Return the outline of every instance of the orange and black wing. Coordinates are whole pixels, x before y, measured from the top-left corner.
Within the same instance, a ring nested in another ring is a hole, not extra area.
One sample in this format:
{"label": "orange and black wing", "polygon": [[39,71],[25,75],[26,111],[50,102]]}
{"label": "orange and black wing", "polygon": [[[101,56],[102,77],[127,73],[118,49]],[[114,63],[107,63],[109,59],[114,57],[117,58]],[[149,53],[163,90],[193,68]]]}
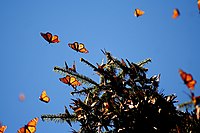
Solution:
{"label": "orange and black wing", "polygon": [[89,51],[85,48],[84,44],[80,43],[80,45],[78,42],[74,42],[74,43],[71,44],[71,43],[68,44],[69,46],[70,47],[74,50],[78,52],[84,53],[88,53]]}
{"label": "orange and black wing", "polygon": [[60,81],[66,84],[70,85],[70,76],[69,75],[65,76],[67,77],[59,78]]}
{"label": "orange and black wing", "polygon": [[194,90],[194,87],[196,83],[196,80],[193,79],[192,75],[187,73],[180,69],[179,68],[179,73],[182,79],[186,85],[189,89]]}
{"label": "orange and black wing", "polygon": [[200,0],[197,1],[199,12],[200,14]]}
{"label": "orange and black wing", "polygon": [[77,86],[80,86],[82,84],[73,76],[66,75],[68,76],[61,78],[59,78],[60,81],[64,83],[72,86],[73,88]]}
{"label": "orange and black wing", "polygon": [[40,33],[41,35],[47,42],[52,43],[57,43],[61,41],[59,40],[57,35],[55,35],[53,36],[50,32],[44,33],[40,32],[42,33]]}
{"label": "orange and black wing", "polygon": [[39,99],[44,102],[47,103],[51,100],[50,99],[47,94],[45,90],[43,91],[42,92],[39,98]]}
{"label": "orange and black wing", "polygon": [[36,118],[32,119],[32,120],[28,122],[28,124],[23,127],[21,127],[18,131],[18,133],[35,133],[36,131],[36,127],[38,120],[38,118]]}
{"label": "orange and black wing", "polygon": [[75,86],[80,86],[81,84],[75,77],[71,76],[70,79],[70,83],[73,88],[77,87]]}
{"label": "orange and black wing", "polygon": [[135,8],[134,15],[137,17],[142,16],[144,13],[145,12],[141,10],[137,8],[136,10]]}
{"label": "orange and black wing", "polygon": [[0,133],[4,133],[7,127],[8,126],[0,126]]}
{"label": "orange and black wing", "polygon": [[173,13],[172,18],[175,19],[180,16],[180,12],[176,7],[173,11]]}
{"label": "orange and black wing", "polygon": [[74,50],[78,52],[78,48],[79,46],[78,42],[73,42],[75,43],[69,43],[68,46]]}

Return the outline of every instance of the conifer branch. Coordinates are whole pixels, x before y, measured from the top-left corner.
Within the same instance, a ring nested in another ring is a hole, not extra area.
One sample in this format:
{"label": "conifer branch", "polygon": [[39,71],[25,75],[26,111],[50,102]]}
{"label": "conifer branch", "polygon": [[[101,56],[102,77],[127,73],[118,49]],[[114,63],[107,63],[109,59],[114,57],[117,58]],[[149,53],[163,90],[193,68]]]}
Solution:
{"label": "conifer branch", "polygon": [[76,73],[67,69],[62,68],[58,67],[54,67],[54,71],[61,71],[61,72],[69,74],[74,76],[82,80],[94,85],[98,86],[100,85],[93,80],[85,76],[78,73]]}

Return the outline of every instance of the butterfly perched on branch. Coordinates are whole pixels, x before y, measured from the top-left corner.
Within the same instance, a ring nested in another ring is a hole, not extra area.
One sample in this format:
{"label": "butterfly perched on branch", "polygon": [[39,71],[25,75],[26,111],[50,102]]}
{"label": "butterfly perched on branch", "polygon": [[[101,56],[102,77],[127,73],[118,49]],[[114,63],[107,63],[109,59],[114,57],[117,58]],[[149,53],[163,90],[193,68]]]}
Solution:
{"label": "butterfly perched on branch", "polygon": [[196,83],[196,80],[193,79],[192,75],[187,73],[180,69],[179,68],[179,73],[182,79],[186,85],[189,89],[194,90],[194,87]]}
{"label": "butterfly perched on branch", "polygon": [[35,133],[36,131],[36,127],[38,120],[37,116],[36,118],[35,118],[28,122],[29,123],[19,129],[17,132],[20,133]]}
{"label": "butterfly perched on branch", "polygon": [[74,88],[76,88],[76,86],[80,86],[82,84],[73,76],[66,75],[66,77],[60,78],[59,79],[60,81],[66,84],[70,85]]}
{"label": "butterfly perched on branch", "polygon": [[85,47],[83,43],[73,42],[75,43],[69,43],[68,46],[74,50],[78,52],[84,53],[88,53],[89,52]]}
{"label": "butterfly perched on branch", "polygon": [[42,92],[39,98],[39,99],[44,102],[47,103],[51,100],[50,99],[45,90],[43,91]]}
{"label": "butterfly perched on branch", "polygon": [[40,32],[42,33],[40,33],[43,38],[48,42],[50,43],[48,44],[53,43],[58,43],[61,41],[59,40],[57,35],[53,35],[49,32],[45,33]]}

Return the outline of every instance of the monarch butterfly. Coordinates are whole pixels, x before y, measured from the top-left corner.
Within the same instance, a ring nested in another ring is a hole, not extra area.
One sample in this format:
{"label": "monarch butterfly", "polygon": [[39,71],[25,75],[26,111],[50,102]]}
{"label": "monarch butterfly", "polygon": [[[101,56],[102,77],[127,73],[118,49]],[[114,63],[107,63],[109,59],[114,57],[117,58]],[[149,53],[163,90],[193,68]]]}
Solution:
{"label": "monarch butterfly", "polygon": [[7,127],[8,126],[0,126],[0,133],[4,133]]}
{"label": "monarch butterfly", "polygon": [[57,35],[54,35],[54,36],[50,33],[49,32],[45,33],[41,33],[43,32],[40,33],[43,38],[48,42],[50,43],[48,44],[53,43],[57,43],[61,41],[59,40]]}
{"label": "monarch butterfly", "polygon": [[18,131],[18,133],[35,133],[36,131],[36,127],[38,120],[37,116],[36,118],[35,118],[28,122],[28,124],[23,127],[21,127]]}
{"label": "monarch butterfly", "polygon": [[67,75],[66,77],[60,78],[59,79],[60,81],[66,84],[70,85],[74,88],[76,88],[76,86],[80,86],[81,84],[75,77]]}
{"label": "monarch butterfly", "polygon": [[76,72],[75,60],[74,63],[72,67],[73,68],[69,68],[66,62],[65,63],[65,68],[70,70],[74,72]]}
{"label": "monarch butterfly", "polygon": [[173,11],[173,13],[172,18],[175,19],[179,16],[180,16],[180,13],[178,9],[176,7]]}
{"label": "monarch butterfly", "polygon": [[187,73],[180,69],[179,68],[179,73],[182,79],[186,85],[189,89],[194,90],[194,87],[196,83],[196,80],[193,80],[193,79],[192,75]]}
{"label": "monarch butterfly", "polygon": [[70,47],[74,50],[78,52],[84,53],[88,53],[89,52],[85,47],[83,43],[73,42],[75,43],[70,43],[68,44],[69,46]]}
{"label": "monarch butterfly", "polygon": [[137,17],[142,16],[144,13],[145,12],[141,10],[137,8],[136,10],[135,8],[134,15]]}
{"label": "monarch butterfly", "polygon": [[47,95],[45,90],[43,91],[42,92],[39,98],[39,99],[44,102],[47,103],[51,100],[50,99]]}

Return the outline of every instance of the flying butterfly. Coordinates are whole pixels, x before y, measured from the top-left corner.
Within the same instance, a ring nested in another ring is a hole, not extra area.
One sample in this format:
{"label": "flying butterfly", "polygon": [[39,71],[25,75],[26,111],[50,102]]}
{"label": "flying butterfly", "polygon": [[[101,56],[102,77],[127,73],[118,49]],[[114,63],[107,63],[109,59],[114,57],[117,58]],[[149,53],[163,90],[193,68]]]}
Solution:
{"label": "flying butterfly", "polygon": [[0,133],[4,133],[7,127],[8,126],[0,126]]}
{"label": "flying butterfly", "polygon": [[175,19],[180,16],[180,12],[176,7],[173,11],[172,18]]}
{"label": "flying butterfly", "polygon": [[73,42],[75,43],[69,43],[68,46],[74,50],[78,52],[84,53],[88,53],[89,52],[85,47],[83,43]]}
{"label": "flying butterfly", "polygon": [[193,79],[192,75],[187,73],[180,69],[179,68],[179,73],[182,79],[186,85],[189,89],[194,90],[194,87],[196,83],[196,80]]}
{"label": "flying butterfly", "polygon": [[45,33],[40,32],[42,33],[40,33],[43,38],[48,42],[50,43],[48,44],[53,43],[58,43],[61,41],[59,40],[57,35],[53,35],[49,32]]}
{"label": "flying butterfly", "polygon": [[28,124],[23,127],[22,127],[16,132],[21,133],[35,133],[36,131],[36,127],[38,120],[37,116],[36,118],[35,118],[28,122]]}
{"label": "flying butterfly", "polygon": [[80,86],[82,84],[73,76],[66,75],[68,76],[61,78],[59,78],[60,81],[66,84],[70,85],[74,88],[76,88],[76,86]]}
{"label": "flying butterfly", "polygon": [[134,12],[134,15],[137,17],[142,16],[144,13],[144,11],[137,8],[136,8]]}
{"label": "flying butterfly", "polygon": [[47,94],[45,90],[43,91],[42,92],[39,98],[39,99],[44,102],[47,103],[51,100],[50,99]]}

